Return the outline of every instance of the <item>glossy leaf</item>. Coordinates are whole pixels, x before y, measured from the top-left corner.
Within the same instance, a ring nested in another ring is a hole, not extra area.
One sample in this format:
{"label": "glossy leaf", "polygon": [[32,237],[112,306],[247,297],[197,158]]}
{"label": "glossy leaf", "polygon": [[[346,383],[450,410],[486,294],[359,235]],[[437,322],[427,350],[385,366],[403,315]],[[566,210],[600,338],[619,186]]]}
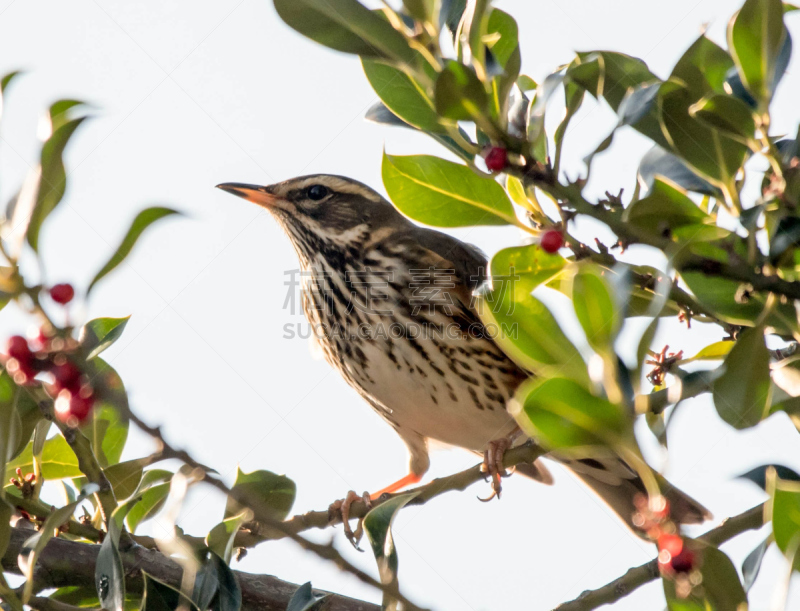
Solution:
{"label": "glossy leaf", "polygon": [[473,68],[451,60],[446,65],[437,78],[434,87],[434,99],[436,112],[443,117],[453,120],[470,120],[480,115],[486,109],[488,102],[488,97],[483,84],[479,79]]}
{"label": "glossy leaf", "polygon": [[306,582],[297,589],[292,596],[286,608],[286,611],[320,611],[330,595],[329,594],[315,595],[312,589],[311,582]]}
{"label": "glossy leaf", "polygon": [[718,131],[707,127],[690,115],[689,108],[696,101],[690,89],[683,87],[674,87],[667,90],[662,90],[659,95],[660,117],[663,132],[670,144],[672,150],[694,171],[719,188],[730,188],[749,151],[745,145],[722,134]]}
{"label": "glossy leaf", "polygon": [[735,344],[733,341],[719,341],[708,345],[701,349],[698,353],[691,357],[686,359],[683,359],[682,362],[704,361],[713,360],[720,360],[725,358],[731,350]]}
{"label": "glossy leaf", "polygon": [[583,101],[585,90],[573,82],[566,82],[564,87],[566,111],[564,117],[554,133],[555,157],[554,171],[557,172],[560,166],[561,153],[563,146],[563,141],[566,134],[570,121],[580,108]]}
{"label": "glossy leaf", "polygon": [[628,90],[641,84],[659,80],[648,68],[646,64],[640,59],[619,53],[606,51],[593,51],[595,52],[578,53],[578,60],[571,65],[567,74],[568,78],[580,85],[596,98],[603,97],[616,112]]}
{"label": "glossy leaf", "polygon": [[[144,583],[144,589],[141,608],[141,611],[175,611],[181,602],[187,605],[186,599],[182,597],[179,591],[163,582],[153,577],[144,571],[141,571]],[[190,609],[196,609],[193,604]]]}
{"label": "glossy leaf", "polygon": [[657,235],[662,235],[667,231],[671,232],[680,227],[711,222],[711,218],[696,205],[684,192],[674,185],[660,178],[656,178],[653,182],[649,195],[635,202],[626,209],[624,218],[628,223]]}
{"label": "glossy leaf", "polygon": [[129,254],[135,245],[142,233],[153,223],[170,215],[179,214],[177,211],[167,208],[161,207],[152,207],[142,211],[136,216],[122,241],[112,256],[91,281],[87,290],[87,296],[96,284],[100,280],[118,266]]}
{"label": "glossy leaf", "polygon": [[5,92],[8,87],[13,80],[23,72],[17,71],[12,71],[0,77],[0,117],[2,117],[3,111],[4,102],[3,100]]}
{"label": "glossy leaf", "polygon": [[7,473],[6,463],[11,457],[12,452],[18,444],[16,438],[19,434],[21,427],[18,423],[18,416],[16,407],[20,390],[14,383],[9,374],[3,369],[0,373],[0,466],[2,466],[2,473]]}
{"label": "glossy leaf", "polygon": [[747,472],[737,476],[737,479],[745,479],[751,481],[763,490],[767,491],[767,472],[774,471],[781,480],[788,481],[795,481],[800,482],[800,474],[790,468],[783,465],[769,464],[754,468]]}
{"label": "glossy leaf", "polygon": [[435,157],[423,155],[407,156],[391,156],[384,153],[382,171],[384,185],[394,205],[405,215],[422,223],[438,227],[452,227],[482,225],[518,224],[512,205],[502,187],[492,178],[478,175],[465,166]]}
{"label": "glossy leaf", "polygon": [[476,294],[475,309],[486,327],[492,330],[493,340],[500,345],[504,352],[522,368],[543,376],[561,375],[574,378],[588,385],[588,373],[580,353],[564,334],[555,318],[542,302],[530,294],[535,287],[550,280],[562,270],[566,262],[560,255],[546,253],[537,245],[503,249],[492,258],[490,269],[492,282],[480,288]]}
{"label": "glossy leaf", "polygon": [[217,573],[218,585],[218,594],[211,607],[212,611],[239,611],[242,605],[242,592],[234,573],[223,560],[212,551],[209,551],[209,563],[212,564]]}
{"label": "glossy leaf", "polygon": [[[44,442],[42,458],[42,474],[46,481],[83,476],[78,466],[78,459],[62,435],[58,434]],[[33,444],[31,441],[20,455],[6,465],[6,481],[11,477],[15,476],[15,469],[20,468],[24,474],[33,472]]]}
{"label": "glossy leaf", "polygon": [[755,548],[748,555],[743,562],[741,569],[743,578],[743,585],[746,592],[749,592],[758,576],[765,553],[772,541],[772,536],[770,535]]}
{"label": "glossy leaf", "polygon": [[392,113],[412,126],[425,131],[434,132],[443,132],[447,131],[439,124],[439,119],[432,100],[425,91],[424,87],[405,72],[393,66],[378,61],[362,58],[362,66],[365,74],[373,89],[381,100]]}
{"label": "glossy leaf", "polygon": [[119,526],[115,520],[111,519],[107,523],[109,530],[105,537],[98,553],[95,569],[95,584],[98,596],[102,609],[109,611],[124,611],[125,601],[125,573],[118,547],[120,532]]}
{"label": "glossy leaf", "polygon": [[764,341],[764,329],[759,327],[744,330],[723,362],[723,373],[715,380],[713,388],[714,403],[720,417],[733,427],[743,429],[754,426],[766,416],[770,398],[771,391],[769,361],[770,357]]}
{"label": "glossy leaf", "polygon": [[[296,484],[289,478],[284,475],[279,475],[266,470],[257,470],[250,473],[246,473],[237,468],[237,474],[233,490],[242,493],[259,502],[262,509],[269,513],[275,520],[284,520],[290,512],[296,496]],[[241,513],[244,509],[233,499],[229,498],[226,505],[225,519]]]}
{"label": "glossy leaf", "polygon": [[235,538],[242,524],[247,521],[252,520],[252,511],[247,509],[236,515],[226,519],[219,523],[210,530],[205,539],[206,545],[226,562],[229,564],[232,556]]}
{"label": "glossy leaf", "polygon": [[82,327],[80,338],[81,348],[86,355],[86,360],[91,359],[97,356],[113,344],[121,335],[131,316],[121,318],[99,318],[91,320]]}
{"label": "glossy leaf", "polygon": [[212,555],[207,553],[195,575],[191,598],[198,609],[206,610],[210,608],[212,601],[218,592],[220,584],[216,564]]}
{"label": "glossy leaf", "polygon": [[587,338],[589,345],[600,353],[607,354],[613,351],[613,342],[621,326],[624,303],[620,304],[613,287],[597,268],[584,266],[573,278],[573,291],[572,298],[574,310]]}
{"label": "glossy leaf", "polygon": [[[788,481],[779,478],[773,473],[767,474],[767,491],[771,496],[765,507],[765,521],[771,520],[774,539],[781,551],[788,556],[800,535],[800,482]],[[795,555],[794,570],[800,570],[800,560]]]}
{"label": "glossy leaf", "polygon": [[631,423],[620,407],[590,393],[584,386],[573,380],[565,378],[532,378],[523,383],[516,392],[509,406],[509,410],[522,430],[549,449],[585,451],[589,447],[605,446],[611,448],[629,444],[633,436]]}
{"label": "glossy leaf", "polygon": [[697,609],[699,611],[714,610],[747,611],[747,597],[731,559],[723,552],[717,548],[694,539],[691,544],[701,558],[702,587],[694,588],[689,598],[680,598],[675,595],[674,580],[663,579],[664,589],[670,611],[685,611]]}
{"label": "glossy leaf", "polygon": [[776,69],[780,53],[788,33],[783,23],[783,8],[780,0],[746,0],[741,9],[730,21],[727,34],[729,46],[741,79],[747,88],[758,100],[761,107],[765,108],[771,98],[774,87],[779,76]]}
{"label": "glossy leaf", "polygon": [[131,532],[135,532],[139,525],[146,520],[155,516],[161,509],[169,493],[171,479],[174,473],[161,469],[152,469],[144,472],[137,490],[126,503],[132,505],[126,514],[125,520],[128,528]]}
{"label": "glossy leaf", "polygon": [[640,180],[651,190],[657,177],[663,177],[687,190],[715,196],[719,194],[719,190],[688,167],[682,160],[660,146],[656,145],[645,154],[641,159],[638,172]]}
{"label": "glossy leaf", "polygon": [[120,501],[126,499],[135,493],[143,477],[143,470],[150,462],[148,458],[141,458],[114,464],[104,469],[107,478],[113,489],[116,498]]}
{"label": "glossy leaf", "polygon": [[416,57],[402,33],[398,31],[379,13],[370,10],[356,0],[273,0],[276,11],[283,21],[298,32],[320,44],[336,50],[366,57],[385,58],[413,64]]}
{"label": "glossy leaf", "polygon": [[27,539],[20,550],[17,560],[22,575],[26,578],[25,589],[23,598],[26,602],[31,596],[33,586],[33,572],[39,556],[46,545],[55,534],[57,529],[70,519],[78,505],[85,499],[99,490],[99,486],[95,484],[89,484],[82,489],[80,496],[74,502],[67,504],[51,512],[37,533]]}
{"label": "glossy leaf", "polygon": [[[371,545],[378,567],[381,583],[397,585],[398,555],[394,545],[391,528],[393,521],[400,509],[415,498],[419,492],[415,492],[396,496],[370,510],[364,518],[363,523],[364,530]],[[394,611],[398,608],[397,602],[386,593],[384,595],[382,609]]]}
{"label": "glossy leaf", "polygon": [[755,134],[755,123],[751,110],[746,104],[735,97],[727,95],[716,94],[701,100],[689,108],[690,114],[698,119],[704,124],[741,141],[748,141],[753,139]]}
{"label": "glossy leaf", "polygon": [[103,401],[93,409],[90,422],[82,427],[83,432],[90,440],[92,447],[100,465],[104,467],[118,463],[124,448],[127,438],[130,424],[128,418],[108,403]]}
{"label": "glossy leaf", "polygon": [[41,172],[37,192],[26,235],[28,242],[34,251],[38,251],[38,240],[41,227],[45,220],[61,201],[66,189],[67,177],[62,157],[67,144],[77,128],[82,124],[86,117],[80,117],[67,122],[56,129],[43,145],[41,150],[40,163]]}
{"label": "glossy leaf", "polygon": [[696,99],[712,93],[722,93],[728,72],[735,65],[730,54],[703,34],[691,45],[676,64],[670,76],[681,80],[689,88]]}
{"label": "glossy leaf", "polygon": [[491,95],[493,114],[501,117],[507,105],[510,92],[518,77],[521,65],[521,60],[518,36],[518,27],[515,19],[509,14],[497,8],[492,8],[486,26],[487,59],[491,57],[497,67],[497,73],[491,81],[492,95]]}

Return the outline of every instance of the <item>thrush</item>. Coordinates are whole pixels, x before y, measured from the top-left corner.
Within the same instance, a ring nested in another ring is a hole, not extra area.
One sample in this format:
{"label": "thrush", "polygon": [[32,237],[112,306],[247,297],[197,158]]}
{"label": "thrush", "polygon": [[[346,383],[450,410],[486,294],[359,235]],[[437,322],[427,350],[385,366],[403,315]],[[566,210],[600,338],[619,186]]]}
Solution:
{"label": "thrush", "polygon": [[[429,468],[428,441],[433,440],[483,454],[495,491],[499,492],[503,450],[526,440],[505,408],[519,384],[531,375],[512,361],[487,333],[473,305],[473,292],[485,279],[487,260],[480,250],[447,234],[413,224],[378,193],[356,180],[334,175],[309,175],[268,186],[226,183],[217,187],[266,208],[286,232],[300,259],[302,306],[326,359],[399,435],[409,450],[409,474],[373,496],[418,482]],[[619,458],[577,458],[550,456],[565,465],[602,498],[633,530],[634,498],[646,491],[636,472]],[[698,523],[710,517],[704,507],[664,481],[663,489],[675,522]],[[517,471],[547,484],[553,481],[545,466],[538,462],[517,466]]]}

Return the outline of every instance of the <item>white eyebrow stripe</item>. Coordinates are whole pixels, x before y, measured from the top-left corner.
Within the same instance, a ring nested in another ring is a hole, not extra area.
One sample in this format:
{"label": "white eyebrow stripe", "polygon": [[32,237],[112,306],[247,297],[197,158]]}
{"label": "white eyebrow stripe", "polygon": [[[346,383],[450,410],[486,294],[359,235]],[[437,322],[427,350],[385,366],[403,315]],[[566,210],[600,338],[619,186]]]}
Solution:
{"label": "white eyebrow stripe", "polygon": [[378,202],[382,199],[377,193],[365,186],[345,180],[335,176],[327,175],[319,175],[309,177],[292,185],[292,188],[304,189],[316,184],[320,184],[327,187],[336,192],[343,193],[348,193],[361,196],[374,202]]}

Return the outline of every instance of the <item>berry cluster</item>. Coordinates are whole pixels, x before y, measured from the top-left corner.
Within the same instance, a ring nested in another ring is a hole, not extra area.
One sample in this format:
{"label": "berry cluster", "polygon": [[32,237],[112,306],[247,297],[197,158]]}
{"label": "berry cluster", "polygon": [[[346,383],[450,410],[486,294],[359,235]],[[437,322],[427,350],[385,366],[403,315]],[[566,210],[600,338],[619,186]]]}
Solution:
{"label": "berry cluster", "polygon": [[[47,328],[43,328],[36,339],[29,342],[25,337],[18,335],[10,337],[7,342],[5,365],[7,371],[18,385],[25,386],[37,384],[36,376],[43,372],[49,374],[53,381],[44,385],[45,389],[54,400],[55,414],[59,420],[72,426],[82,423],[89,416],[96,399],[94,389],[88,378],[68,353],[68,342],[58,337],[53,337]],[[50,288],[49,293],[53,301],[62,305],[69,303],[74,298],[74,288],[69,284],[57,284]]]}
{"label": "berry cluster", "polygon": [[663,496],[651,500],[644,495],[638,495],[635,500],[637,510],[633,517],[633,522],[636,527],[645,531],[649,537],[656,542],[658,549],[658,564],[662,574],[672,577],[686,577],[696,569],[697,565],[695,553],[687,544],[686,540],[678,534],[676,526],[669,516],[669,503]]}

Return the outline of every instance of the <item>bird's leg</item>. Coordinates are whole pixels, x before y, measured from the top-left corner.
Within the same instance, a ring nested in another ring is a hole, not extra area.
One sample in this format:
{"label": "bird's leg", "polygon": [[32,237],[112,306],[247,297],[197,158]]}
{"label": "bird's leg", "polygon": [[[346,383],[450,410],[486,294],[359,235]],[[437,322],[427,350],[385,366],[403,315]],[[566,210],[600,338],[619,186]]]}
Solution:
{"label": "bird's leg", "polygon": [[481,501],[486,502],[492,500],[495,496],[499,499],[502,491],[501,478],[508,475],[504,468],[503,461],[505,452],[513,445],[514,441],[522,432],[518,428],[508,436],[499,439],[490,441],[484,455],[484,460],[480,470],[490,476],[492,481],[492,492],[488,498],[480,498]]}
{"label": "bird's leg", "polygon": [[369,510],[372,506],[371,498],[368,492],[359,495],[354,491],[350,489],[344,499],[339,499],[333,502],[328,508],[329,521],[333,521],[336,515],[340,513],[342,521],[344,534],[357,551],[363,551],[358,545],[363,535],[363,517],[359,518],[355,533],[351,528],[349,523],[350,513],[350,508],[353,502],[359,501],[363,501]]}
{"label": "bird's leg", "polygon": [[377,500],[384,494],[390,494],[399,490],[407,486],[415,484],[421,481],[423,475],[418,475],[414,473],[409,473],[409,474],[386,487],[370,495],[370,500]]}

